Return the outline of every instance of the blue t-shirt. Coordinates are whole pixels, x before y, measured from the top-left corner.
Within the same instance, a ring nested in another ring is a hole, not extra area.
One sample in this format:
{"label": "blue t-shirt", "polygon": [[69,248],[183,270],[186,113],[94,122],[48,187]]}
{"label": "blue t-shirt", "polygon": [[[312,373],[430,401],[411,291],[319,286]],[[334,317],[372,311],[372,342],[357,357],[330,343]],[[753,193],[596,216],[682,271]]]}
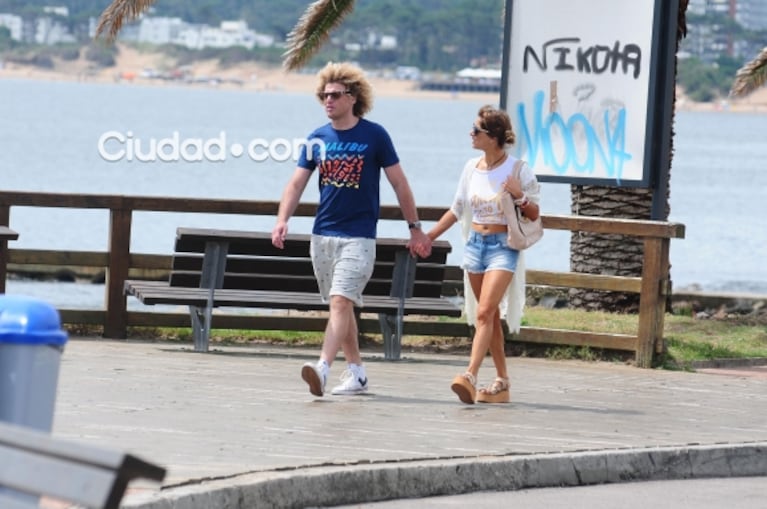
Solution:
{"label": "blue t-shirt", "polygon": [[381,169],[397,164],[399,160],[389,134],[381,125],[361,118],[354,128],[346,130],[335,130],[329,122],[311,133],[298,161],[298,166],[312,171],[319,167],[319,183],[320,200],[313,228],[313,234],[330,236],[375,238],[380,205],[380,181]]}

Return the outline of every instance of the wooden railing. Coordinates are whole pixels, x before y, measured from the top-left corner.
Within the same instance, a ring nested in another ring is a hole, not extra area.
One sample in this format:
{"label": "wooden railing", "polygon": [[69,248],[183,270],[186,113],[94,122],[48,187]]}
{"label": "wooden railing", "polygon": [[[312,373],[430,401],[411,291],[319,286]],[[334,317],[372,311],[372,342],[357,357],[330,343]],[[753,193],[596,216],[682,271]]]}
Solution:
{"label": "wooden railing", "polygon": [[[133,212],[140,211],[276,216],[279,202],[77,194],[66,194],[0,191],[0,225],[12,226],[12,207],[19,206],[108,210],[110,226],[106,252],[7,249],[6,241],[0,240],[0,280],[6,280],[6,259],[9,264],[102,267],[106,270],[105,310],[60,309],[62,322],[101,325],[105,338],[125,338],[128,326],[189,326],[188,314],[128,311],[123,291],[124,281],[140,270],[164,271],[170,269],[170,256],[166,254],[140,254],[130,252]],[[642,277],[611,276],[568,272],[527,271],[527,284],[636,293],[640,296],[637,335],[630,335],[524,327],[512,340],[546,344],[587,346],[635,352],[637,367],[650,367],[655,353],[663,350],[663,328],[666,299],[670,291],[669,270],[669,247],[671,238],[684,238],[684,225],[666,222],[544,215],[543,220],[544,229],[627,235],[641,239],[644,245]],[[295,330],[298,323],[296,317],[216,315],[217,326],[236,329]],[[407,322],[404,334],[455,336],[466,336],[470,332],[465,324],[438,322]],[[300,320],[300,330],[323,331],[326,319],[307,317]],[[437,221],[444,211],[441,207],[419,207],[419,218],[425,221]],[[398,206],[381,207],[382,220],[402,220]],[[312,217],[317,209],[315,204],[300,204],[295,216]],[[371,332],[377,329],[377,321],[360,322],[360,332]],[[24,231],[17,231],[23,239]],[[455,282],[460,280],[456,271]]]}

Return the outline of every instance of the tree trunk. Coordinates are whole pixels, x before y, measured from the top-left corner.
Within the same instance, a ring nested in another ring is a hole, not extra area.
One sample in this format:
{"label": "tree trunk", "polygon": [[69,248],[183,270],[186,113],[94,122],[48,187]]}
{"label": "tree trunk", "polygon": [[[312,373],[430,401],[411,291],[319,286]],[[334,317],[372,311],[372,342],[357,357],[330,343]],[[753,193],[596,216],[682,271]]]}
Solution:
{"label": "tree trunk", "polygon": [[[642,241],[633,237],[613,234],[595,234],[579,232],[572,232],[571,240],[570,271],[583,273],[640,277],[642,271],[643,249]],[[651,189],[572,185],[571,213],[575,215],[632,219],[649,219],[651,214],[652,194]],[[574,288],[569,291],[571,307],[614,312],[638,312],[639,294],[616,292],[609,292]]]}

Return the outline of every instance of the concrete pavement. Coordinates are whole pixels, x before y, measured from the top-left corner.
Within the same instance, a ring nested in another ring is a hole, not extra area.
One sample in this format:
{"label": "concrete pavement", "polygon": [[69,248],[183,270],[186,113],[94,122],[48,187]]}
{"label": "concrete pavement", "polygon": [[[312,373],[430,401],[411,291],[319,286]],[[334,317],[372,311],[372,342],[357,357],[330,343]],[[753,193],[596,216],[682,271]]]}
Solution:
{"label": "concrete pavement", "polygon": [[[451,378],[465,367],[467,356],[403,353],[404,361],[386,362],[380,352],[363,351],[372,390],[366,396],[313,398],[300,376],[301,364],[318,356],[318,349],[281,348],[268,346],[217,347],[209,354],[193,353],[189,345],[73,338],[66,346],[62,362],[53,434],[60,437],[128,451],[169,469],[163,487],[134,481],[123,505],[134,509],[292,507],[330,506],[399,498],[457,494],[478,491],[578,485],[637,480],[767,475],[767,380],[763,377],[644,370],[625,365],[510,358],[512,404],[463,406],[449,389]],[[489,357],[480,374],[480,384],[493,377],[492,364]],[[329,387],[345,368],[341,358],[333,365]]]}

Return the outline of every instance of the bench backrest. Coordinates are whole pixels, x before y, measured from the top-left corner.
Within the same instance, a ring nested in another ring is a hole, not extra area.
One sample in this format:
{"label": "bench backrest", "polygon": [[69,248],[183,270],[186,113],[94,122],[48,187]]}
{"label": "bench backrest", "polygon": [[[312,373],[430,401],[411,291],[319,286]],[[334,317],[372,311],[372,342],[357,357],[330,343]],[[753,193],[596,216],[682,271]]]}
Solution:
{"label": "bench backrest", "polygon": [[[170,282],[171,286],[192,287],[207,287],[212,283],[216,288],[308,292],[317,293],[318,289],[309,253],[310,235],[290,234],[286,239],[284,249],[276,249],[271,242],[271,233],[189,228],[178,228]],[[438,241],[433,244],[431,257],[418,260],[414,267],[415,273],[412,297],[437,297],[441,295],[447,256],[452,249],[448,241]],[[394,271],[398,251],[401,257],[406,250],[407,239],[379,238],[376,242],[376,260],[373,274],[364,292],[368,295],[391,295],[392,282],[398,278]],[[206,248],[210,249],[213,243],[226,254],[223,280],[202,284],[203,260]]]}

